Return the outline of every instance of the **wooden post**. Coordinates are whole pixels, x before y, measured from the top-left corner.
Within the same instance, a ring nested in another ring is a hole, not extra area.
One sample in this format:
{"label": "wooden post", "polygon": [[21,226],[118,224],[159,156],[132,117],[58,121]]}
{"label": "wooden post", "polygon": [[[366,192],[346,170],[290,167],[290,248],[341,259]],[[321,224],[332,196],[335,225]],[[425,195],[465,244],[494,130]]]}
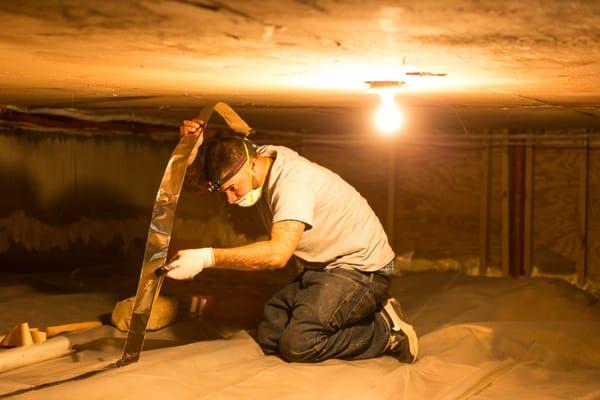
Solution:
{"label": "wooden post", "polygon": [[[524,272],[526,276],[530,276],[532,271],[533,265],[534,228],[534,198],[535,182],[534,178],[535,158],[535,138],[528,138],[525,157],[525,209],[524,232],[524,257],[523,262]],[[533,131],[528,131],[528,135],[533,135]]]}
{"label": "wooden post", "polygon": [[395,249],[395,210],[396,204],[395,198],[396,186],[397,142],[394,138],[390,145],[390,149],[388,161],[387,198],[387,215],[386,220],[388,240],[393,250]]}
{"label": "wooden post", "polygon": [[505,276],[508,276],[510,272],[510,205],[509,198],[510,176],[510,161],[508,129],[503,129],[501,133],[504,143],[502,150],[502,174],[501,178],[502,182],[502,252],[501,258],[502,266],[502,271]]}
{"label": "wooden post", "polygon": [[491,171],[492,157],[491,144],[488,137],[489,135],[489,130],[485,128],[484,133],[486,137],[482,151],[481,177],[480,202],[480,232],[479,255],[479,274],[484,276],[487,274],[489,239],[489,203],[491,183]]}
{"label": "wooden post", "polygon": [[509,268],[511,276],[516,277],[523,275],[524,247],[524,236],[525,192],[525,147],[520,144],[516,145],[512,144],[510,148],[510,172],[509,195],[510,218],[509,222],[510,237],[509,241],[510,245],[510,261]]}
{"label": "wooden post", "polygon": [[586,136],[584,143],[583,153],[580,159],[579,195],[579,231],[580,247],[579,258],[577,264],[577,275],[579,284],[584,284],[587,278],[588,264],[588,248],[589,226],[588,222],[589,210],[589,145],[590,138]]}

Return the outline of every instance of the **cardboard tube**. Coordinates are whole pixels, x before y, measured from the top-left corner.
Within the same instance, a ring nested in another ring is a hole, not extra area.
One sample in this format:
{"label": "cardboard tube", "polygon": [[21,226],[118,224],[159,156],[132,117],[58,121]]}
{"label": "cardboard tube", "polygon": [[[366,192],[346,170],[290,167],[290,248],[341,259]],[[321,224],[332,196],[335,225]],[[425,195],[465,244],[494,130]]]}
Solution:
{"label": "cardboard tube", "polygon": [[206,313],[206,311],[212,307],[212,303],[213,299],[212,296],[200,296],[197,310],[197,314],[200,318],[201,317]]}
{"label": "cardboard tube", "polygon": [[29,326],[27,322],[18,325],[6,335],[3,339],[1,343],[2,346],[12,347],[27,346],[33,344],[33,340],[30,331]]}
{"label": "cardboard tube", "polygon": [[63,356],[72,352],[70,341],[64,337],[58,337],[41,344],[36,344],[24,348],[18,347],[6,350],[0,353],[0,372],[4,372],[9,370]]}
{"label": "cardboard tube", "polygon": [[198,296],[192,296],[189,311],[190,313],[194,313],[196,312],[198,308],[198,304],[199,300]]}
{"label": "cardboard tube", "polygon": [[19,345],[22,346],[28,346],[34,343],[33,342],[33,341],[28,323],[26,322],[24,323],[19,325],[19,337],[20,341]]}
{"label": "cardboard tube", "polygon": [[123,337],[123,335],[114,328],[107,326],[86,331],[57,336],[47,340],[43,343],[35,344],[25,347],[18,347],[1,351],[0,354],[0,373],[14,369],[41,362],[65,356],[73,353],[78,346],[101,338],[114,337]]}
{"label": "cardboard tube", "polygon": [[32,328],[31,330],[30,328],[31,335],[34,343],[43,343],[47,338],[46,332],[41,331],[37,328]]}
{"label": "cardboard tube", "polygon": [[11,342],[11,338],[13,334],[14,330],[9,331],[6,335],[2,336],[2,340],[0,342],[0,346],[5,347],[11,347],[9,343]]}
{"label": "cardboard tube", "polygon": [[202,316],[207,303],[207,299],[206,297],[202,297],[200,300],[199,306],[197,312],[198,316]]}
{"label": "cardboard tube", "polygon": [[83,322],[67,324],[54,326],[50,326],[45,329],[48,339],[62,333],[95,328],[102,326],[102,323],[99,321],[87,321]]}

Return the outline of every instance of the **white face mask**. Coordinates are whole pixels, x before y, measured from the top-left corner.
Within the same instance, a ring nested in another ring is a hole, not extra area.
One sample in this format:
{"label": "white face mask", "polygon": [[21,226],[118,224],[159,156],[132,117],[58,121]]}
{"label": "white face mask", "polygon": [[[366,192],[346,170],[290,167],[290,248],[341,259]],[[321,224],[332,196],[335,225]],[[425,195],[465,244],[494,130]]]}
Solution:
{"label": "white face mask", "polygon": [[260,198],[262,194],[262,186],[255,189],[251,190],[245,195],[233,202],[237,205],[241,207],[250,207],[256,204]]}
{"label": "white face mask", "polygon": [[[241,207],[250,207],[256,204],[262,195],[262,189],[264,182],[264,175],[259,187],[255,189],[251,189],[250,191],[240,198],[233,203]],[[253,179],[253,172],[252,168],[249,163],[248,167],[248,171],[250,178],[250,187],[252,187]]]}

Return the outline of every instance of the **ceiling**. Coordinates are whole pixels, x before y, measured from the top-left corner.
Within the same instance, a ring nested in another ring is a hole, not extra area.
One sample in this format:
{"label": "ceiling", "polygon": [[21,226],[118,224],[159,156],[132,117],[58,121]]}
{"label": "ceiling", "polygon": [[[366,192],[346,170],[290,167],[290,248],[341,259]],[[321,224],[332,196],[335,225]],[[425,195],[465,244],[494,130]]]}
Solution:
{"label": "ceiling", "polygon": [[24,0],[0,3],[0,102],[25,103],[52,97],[79,99],[90,97],[163,96],[236,98],[245,101],[271,103],[290,101],[298,104],[319,102],[362,103],[367,97],[365,80],[398,80],[406,82],[403,89],[406,95],[460,96],[475,103],[489,99],[504,104],[514,101],[530,101],[552,104],[582,104],[597,113],[600,94],[600,1],[545,1],[407,0],[403,1],[335,0],[264,0],[260,1],[208,0],[88,0]]}

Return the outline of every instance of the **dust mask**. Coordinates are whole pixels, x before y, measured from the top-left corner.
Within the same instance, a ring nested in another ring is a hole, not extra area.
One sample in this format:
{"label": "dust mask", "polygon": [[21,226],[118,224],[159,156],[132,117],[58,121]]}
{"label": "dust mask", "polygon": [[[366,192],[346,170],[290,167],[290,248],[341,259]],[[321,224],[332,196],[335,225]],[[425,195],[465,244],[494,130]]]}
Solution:
{"label": "dust mask", "polygon": [[259,187],[251,190],[245,195],[235,201],[235,204],[241,207],[250,207],[254,205],[259,200],[262,195],[262,186]]}

